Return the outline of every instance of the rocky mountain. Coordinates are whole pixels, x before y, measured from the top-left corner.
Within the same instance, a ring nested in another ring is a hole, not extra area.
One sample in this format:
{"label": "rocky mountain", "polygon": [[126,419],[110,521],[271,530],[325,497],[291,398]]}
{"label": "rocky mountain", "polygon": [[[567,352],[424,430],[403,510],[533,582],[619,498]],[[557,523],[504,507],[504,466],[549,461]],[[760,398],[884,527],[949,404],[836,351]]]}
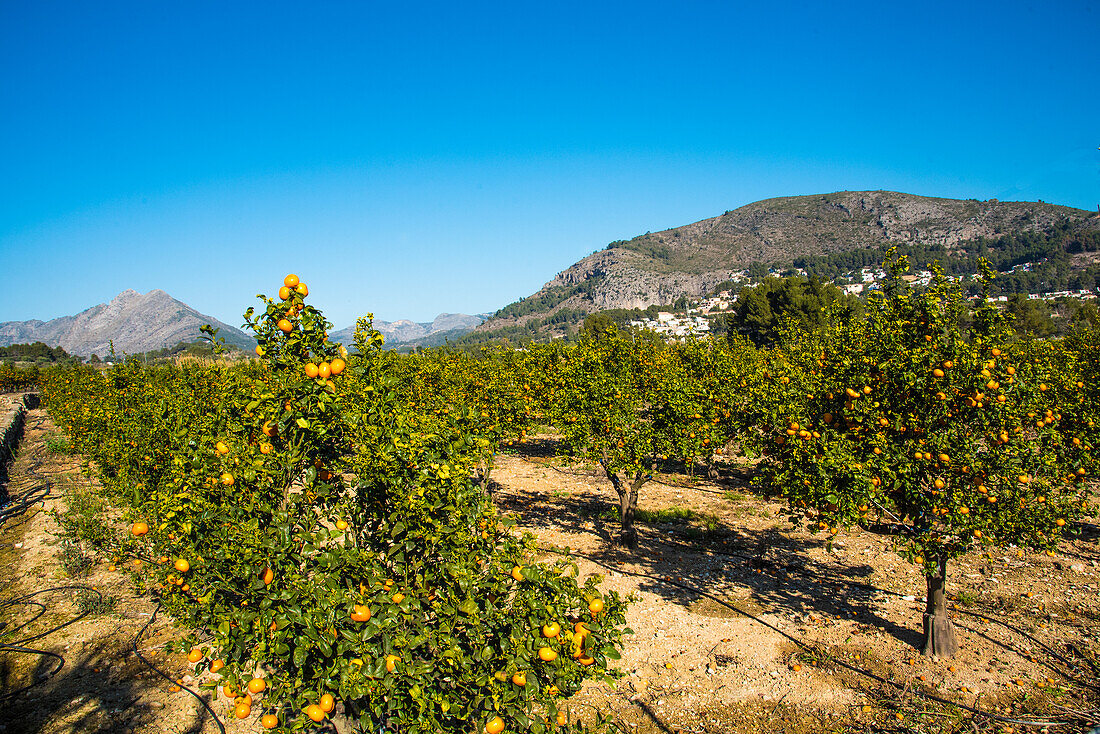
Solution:
{"label": "rocky mountain", "polygon": [[886,191],[848,191],[828,194],[767,199],[692,224],[615,242],[559,273],[535,294],[501,309],[478,328],[479,333],[523,327],[530,322],[550,323],[556,314],[586,313],[615,308],[644,308],[650,305],[671,303],[681,296],[698,297],[755,263],[789,265],[796,258],[885,245],[892,243],[955,246],[978,238],[1043,229],[1063,220],[1082,221],[1094,215],[1087,211],[1044,203],[940,199]]}
{"label": "rocky mountain", "polygon": [[199,312],[161,290],[153,290],[143,294],[127,289],[108,303],[95,306],[73,316],[67,316],[47,321],[0,322],[0,345],[40,341],[52,346],[62,346],[68,353],[87,357],[94,353],[104,358],[109,352],[109,342],[113,341],[114,349],[118,356],[175,346],[181,342],[191,342],[200,339],[200,327],[205,324],[220,328],[219,335],[229,344],[249,351],[255,346],[255,340],[239,330]]}
{"label": "rocky mountain", "polygon": [[[474,315],[441,313],[431,322],[415,322],[403,319],[391,322],[375,320],[374,327],[385,336],[385,342],[389,347],[401,344],[432,346],[443,343],[446,338],[454,338],[473,330],[486,319],[486,315]],[[330,340],[347,345],[352,343],[355,329],[355,325],[330,333]]]}

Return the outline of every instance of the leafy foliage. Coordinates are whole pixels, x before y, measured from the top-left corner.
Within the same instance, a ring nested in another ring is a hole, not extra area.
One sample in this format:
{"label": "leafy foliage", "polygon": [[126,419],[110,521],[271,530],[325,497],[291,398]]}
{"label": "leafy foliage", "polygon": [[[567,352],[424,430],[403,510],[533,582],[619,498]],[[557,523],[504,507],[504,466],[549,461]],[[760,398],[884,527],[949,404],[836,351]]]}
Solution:
{"label": "leafy foliage", "polygon": [[[46,381],[47,403],[76,446],[100,466],[107,487],[149,531],[127,542],[129,552],[161,560],[147,568],[147,580],[177,620],[214,637],[195,664],[196,672],[222,660],[221,685],[238,692],[255,676],[265,679],[262,710],[277,716],[281,730],[302,730],[325,718],[335,706],[363,730],[462,731],[498,718],[511,730],[547,731],[561,699],[576,692],[585,678],[606,678],[622,644],[624,603],[614,592],[601,593],[591,576],[581,585],[570,562],[533,563],[533,537],[512,532],[511,520],[499,517],[475,478],[474,466],[490,449],[490,442],[473,430],[484,418],[467,407],[408,410],[400,392],[408,386],[367,319],[358,328],[353,356],[327,341],[328,322],[289,278],[278,299],[262,297],[262,310],[245,313],[257,339],[258,364],[234,366],[147,367],[131,362],[101,373],[88,369],[51,371]],[[542,627],[552,623],[563,631],[548,636]]]}

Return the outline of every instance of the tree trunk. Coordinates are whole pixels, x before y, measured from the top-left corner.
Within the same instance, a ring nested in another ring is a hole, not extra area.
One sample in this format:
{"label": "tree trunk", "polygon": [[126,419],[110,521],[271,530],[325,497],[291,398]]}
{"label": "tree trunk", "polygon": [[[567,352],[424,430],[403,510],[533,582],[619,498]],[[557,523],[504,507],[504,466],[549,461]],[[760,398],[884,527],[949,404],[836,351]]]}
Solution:
{"label": "tree trunk", "polygon": [[630,549],[636,549],[638,540],[634,522],[637,507],[638,491],[643,484],[650,478],[642,472],[638,472],[633,482],[626,482],[604,464],[605,472],[615,489],[619,499],[620,519],[621,526],[620,531],[619,544]]}
{"label": "tree trunk", "polygon": [[637,492],[632,485],[623,482],[619,494],[621,527],[619,544],[632,550],[637,548],[637,533],[634,527],[634,521],[637,505]]}
{"label": "tree trunk", "polygon": [[927,587],[926,609],[923,618],[923,626],[926,639],[922,654],[926,656],[936,656],[944,658],[953,657],[958,649],[958,645],[953,624],[948,616],[945,592],[947,558],[939,558],[937,574],[926,577]]}
{"label": "tree trunk", "polygon": [[487,497],[491,500],[492,498],[489,481],[491,472],[493,467],[493,458],[489,457],[483,459],[479,464],[475,471],[475,482],[480,485]]}

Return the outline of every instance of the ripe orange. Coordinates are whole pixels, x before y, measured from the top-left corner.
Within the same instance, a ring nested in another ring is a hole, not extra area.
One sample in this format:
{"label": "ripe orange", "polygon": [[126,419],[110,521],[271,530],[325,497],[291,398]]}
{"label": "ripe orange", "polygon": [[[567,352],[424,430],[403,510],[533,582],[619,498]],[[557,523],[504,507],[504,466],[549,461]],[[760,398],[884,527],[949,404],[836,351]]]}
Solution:
{"label": "ripe orange", "polygon": [[189,651],[187,658],[189,662],[196,663],[200,661],[204,656],[201,650],[197,648],[193,648],[193,649]]}
{"label": "ripe orange", "polygon": [[132,525],[131,531],[132,535],[137,536],[143,536],[149,532],[149,527],[147,523],[143,522],[137,522]]}
{"label": "ripe orange", "polygon": [[526,673],[521,671],[514,674],[511,679],[514,684],[521,687],[526,685]]}
{"label": "ripe orange", "polygon": [[251,713],[251,707],[244,703],[238,703],[234,709],[234,716],[239,719],[244,719],[249,717]]}
{"label": "ripe orange", "polygon": [[333,376],[339,375],[344,369],[346,364],[342,358],[336,358],[331,361],[330,366],[330,371]]}
{"label": "ripe orange", "polygon": [[291,289],[285,286],[279,288],[278,294],[280,299],[285,300],[289,299],[291,294]]}
{"label": "ripe orange", "polygon": [[288,274],[284,279],[283,283],[286,287],[290,288],[294,288],[300,283],[299,277],[295,274]]}
{"label": "ripe orange", "polygon": [[395,593],[392,598],[393,604],[400,604],[406,596],[401,593]]}
{"label": "ripe orange", "polygon": [[222,687],[223,694],[226,698],[233,699],[237,698],[237,692],[230,685],[226,685]]}
{"label": "ripe orange", "polygon": [[504,722],[498,715],[486,723],[484,730],[486,734],[500,734],[504,728]]}
{"label": "ripe orange", "polygon": [[321,709],[327,713],[331,713],[335,706],[335,702],[334,697],[330,694],[326,693],[321,697],[319,705]]}
{"label": "ripe orange", "polygon": [[932,373],[935,378],[941,378],[945,375],[944,371],[938,368],[934,368]]}
{"label": "ripe orange", "polygon": [[567,717],[564,711],[559,711],[556,716],[556,723],[559,725],[565,725],[567,722]]}
{"label": "ripe orange", "polygon": [[1066,523],[1065,519],[1059,518],[1056,521],[1056,525],[1060,527],[1064,526]]}
{"label": "ripe orange", "polygon": [[306,376],[312,379],[317,377],[319,371],[317,365],[312,363],[307,363],[304,367],[304,369]]}
{"label": "ripe orange", "polygon": [[541,647],[539,650],[539,658],[545,662],[553,662],[558,656],[557,652],[548,647]]}
{"label": "ripe orange", "polygon": [[542,627],[542,633],[545,637],[550,638],[557,637],[560,632],[560,628],[559,624],[555,622],[552,622]]}
{"label": "ripe orange", "polygon": [[311,704],[306,707],[305,712],[309,718],[315,722],[319,722],[323,721],[326,715],[324,711],[316,704]]}
{"label": "ripe orange", "polygon": [[257,677],[250,680],[247,686],[250,693],[257,694],[263,692],[266,688],[266,681],[262,678]]}
{"label": "ripe orange", "polygon": [[295,288],[296,292],[304,298],[304,297],[308,296],[308,287],[303,283],[299,283]]}
{"label": "ripe orange", "polygon": [[210,669],[210,673],[216,673],[222,669],[225,665],[224,661],[220,659],[217,659],[211,662]]}
{"label": "ripe orange", "polygon": [[578,663],[584,666],[589,666],[595,663],[594,658],[585,656],[578,659]]}
{"label": "ripe orange", "polygon": [[326,380],[330,377],[331,373],[331,366],[327,361],[323,361],[318,367],[317,370],[318,376]]}
{"label": "ripe orange", "polygon": [[599,598],[596,598],[591,601],[588,606],[590,612],[595,615],[599,614],[603,612],[605,607],[603,600]]}
{"label": "ripe orange", "polygon": [[228,472],[226,472],[221,475],[221,483],[226,486],[232,486],[235,480],[232,474]]}
{"label": "ripe orange", "polygon": [[273,422],[269,421],[263,425],[262,431],[264,435],[270,438],[276,436],[278,432],[277,426]]}
{"label": "ripe orange", "polygon": [[356,604],[354,605],[352,614],[350,616],[350,620],[358,622],[364,622],[369,620],[372,615],[368,606]]}
{"label": "ripe orange", "polygon": [[263,357],[265,353],[265,351],[261,346],[257,345],[255,348],[255,352],[258,357]]}
{"label": "ripe orange", "polygon": [[274,571],[269,567],[264,569],[261,575],[261,578],[266,585],[270,585],[273,581],[274,577]]}
{"label": "ripe orange", "polygon": [[347,522],[341,519],[336,522],[336,528],[339,530],[345,530],[349,527]]}
{"label": "ripe orange", "polygon": [[385,656],[385,667],[388,672],[393,672],[396,667],[396,662],[400,660],[400,657],[396,655],[392,654]]}
{"label": "ripe orange", "polygon": [[277,328],[278,328],[285,333],[290,333],[294,328],[292,323],[286,318],[282,318],[277,321]]}
{"label": "ripe orange", "polygon": [[221,455],[229,453],[229,448],[223,441],[218,441],[215,446],[216,452]]}
{"label": "ripe orange", "polygon": [[181,558],[176,560],[174,564],[174,568],[181,573],[185,573],[189,570],[190,566],[189,562],[185,559]]}
{"label": "ripe orange", "polygon": [[511,573],[512,578],[517,581],[523,581],[524,579],[521,567],[517,565],[512,568]]}
{"label": "ripe orange", "polygon": [[279,721],[276,715],[272,714],[265,714],[261,720],[261,725],[266,729],[273,729],[278,727]]}

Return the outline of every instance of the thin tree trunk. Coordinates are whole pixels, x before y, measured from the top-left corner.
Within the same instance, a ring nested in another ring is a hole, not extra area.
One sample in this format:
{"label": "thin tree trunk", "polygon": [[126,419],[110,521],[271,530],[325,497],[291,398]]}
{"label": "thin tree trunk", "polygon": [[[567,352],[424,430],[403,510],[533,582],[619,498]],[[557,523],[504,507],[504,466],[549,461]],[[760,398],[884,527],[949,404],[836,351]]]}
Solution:
{"label": "thin tree trunk", "polygon": [[639,489],[650,477],[642,472],[638,472],[633,482],[626,482],[604,464],[605,472],[616,491],[619,500],[620,518],[620,531],[619,544],[632,550],[637,548],[638,538],[634,525]]}
{"label": "thin tree trunk", "polygon": [[492,497],[489,480],[491,472],[494,464],[492,456],[483,459],[479,464],[475,471],[475,480],[481,487],[487,496],[491,501]]}
{"label": "thin tree trunk", "polygon": [[637,492],[632,486],[623,481],[619,492],[621,528],[620,533],[620,544],[633,550],[637,548],[637,533],[634,527],[634,521],[637,505]]}
{"label": "thin tree trunk", "polygon": [[926,639],[922,654],[926,656],[936,656],[944,658],[954,657],[958,649],[958,645],[953,624],[948,615],[945,593],[947,559],[941,556],[938,560],[937,573],[926,577],[927,587],[926,609],[923,618],[923,626]]}

